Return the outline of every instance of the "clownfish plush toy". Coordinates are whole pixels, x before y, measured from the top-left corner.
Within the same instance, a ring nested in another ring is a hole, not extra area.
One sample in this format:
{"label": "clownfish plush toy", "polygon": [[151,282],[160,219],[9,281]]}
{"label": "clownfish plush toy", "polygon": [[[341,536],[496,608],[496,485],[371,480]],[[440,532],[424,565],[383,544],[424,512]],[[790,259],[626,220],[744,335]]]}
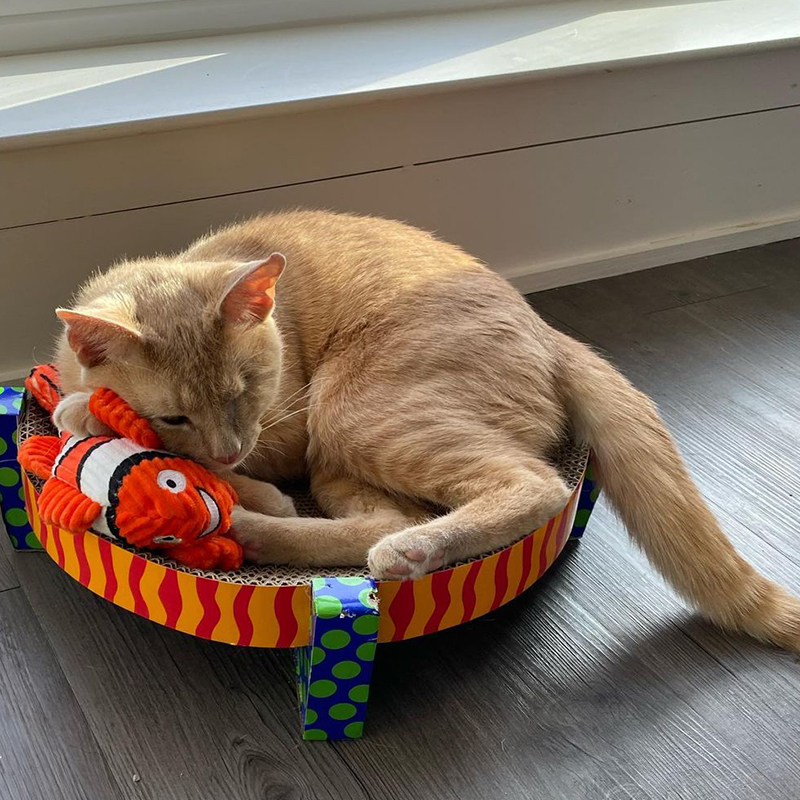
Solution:
{"label": "clownfish plush toy", "polygon": [[[193,568],[231,570],[241,567],[243,551],[238,543],[225,535],[230,528],[232,507],[238,498],[230,485],[197,463],[162,451],[160,438],[150,425],[112,391],[99,388],[90,399],[90,411],[121,438],[110,436],[73,437],[66,431],[60,436],[31,436],[19,449],[19,463],[27,470],[46,480],[37,502],[42,520],[79,534],[89,530],[113,539],[121,539],[137,547],[159,549],[180,563]],[[25,383],[42,408],[52,412],[60,398],[57,373],[52,366],[37,367]]]}

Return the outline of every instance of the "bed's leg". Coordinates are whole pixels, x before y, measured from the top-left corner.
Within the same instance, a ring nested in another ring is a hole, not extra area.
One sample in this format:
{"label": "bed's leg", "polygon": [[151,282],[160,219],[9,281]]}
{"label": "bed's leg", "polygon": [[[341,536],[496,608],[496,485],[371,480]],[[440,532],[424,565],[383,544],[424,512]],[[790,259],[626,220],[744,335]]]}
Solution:
{"label": "bed's leg", "polygon": [[584,533],[599,495],[600,489],[596,481],[596,475],[593,462],[592,455],[590,454],[578,502],[575,519],[570,535],[570,539],[580,539]]}
{"label": "bed's leg", "polygon": [[21,468],[17,460],[17,426],[23,403],[24,391],[21,387],[0,387],[0,510],[5,527],[14,549],[19,551],[42,550],[41,546],[30,526],[25,504]]}
{"label": "bed's leg", "polygon": [[312,611],[310,644],[295,651],[302,734],[304,740],[324,740],[358,738],[362,735],[379,624],[379,615],[376,584],[373,580],[359,577],[347,578],[317,578],[312,581]]}

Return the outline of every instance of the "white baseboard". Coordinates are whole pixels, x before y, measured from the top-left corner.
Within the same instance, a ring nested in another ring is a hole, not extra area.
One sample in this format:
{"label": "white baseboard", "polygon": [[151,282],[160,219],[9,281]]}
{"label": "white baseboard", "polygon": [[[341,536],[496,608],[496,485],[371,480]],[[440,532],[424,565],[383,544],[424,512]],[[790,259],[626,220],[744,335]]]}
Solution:
{"label": "white baseboard", "polygon": [[551,264],[542,269],[505,275],[518,290],[526,294],[578,283],[600,279],[759,245],[800,237],[800,215],[787,219],[747,225],[735,225],[722,231],[718,230],[704,232],[677,240],[673,239],[652,243],[642,247],[599,253],[587,258],[568,259],[556,264]]}

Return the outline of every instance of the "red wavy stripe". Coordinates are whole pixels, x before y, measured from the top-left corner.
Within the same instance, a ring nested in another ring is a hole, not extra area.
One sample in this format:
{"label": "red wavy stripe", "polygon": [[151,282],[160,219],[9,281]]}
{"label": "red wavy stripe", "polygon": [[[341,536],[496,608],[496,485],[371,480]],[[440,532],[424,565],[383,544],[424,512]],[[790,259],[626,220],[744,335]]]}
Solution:
{"label": "red wavy stripe", "polygon": [[128,582],[134,601],[134,613],[149,619],[149,610],[142,594],[140,585],[141,579],[146,568],[146,561],[142,558],[138,556],[134,556],[129,569]]}
{"label": "red wavy stripe", "polygon": [[397,593],[389,606],[388,613],[390,618],[394,624],[395,630],[392,640],[395,641],[402,640],[414,614],[415,606],[412,581],[403,581]]}
{"label": "red wavy stripe", "polygon": [[462,601],[464,609],[462,619],[462,623],[471,620],[474,612],[476,602],[475,585],[477,577],[483,562],[479,560],[472,563],[462,589]]}
{"label": "red wavy stripe", "polygon": [[569,510],[570,512],[571,500],[569,505],[564,509],[557,534],[557,539],[556,556],[560,553],[566,541],[569,532],[568,527],[568,523],[570,515]]}
{"label": "red wavy stripe", "polygon": [[101,560],[105,577],[105,587],[103,592],[103,596],[106,600],[113,601],[118,587],[117,579],[114,570],[112,558],[111,544],[106,539],[100,538],[98,543]]}
{"label": "red wavy stripe", "polygon": [[295,589],[292,587],[281,587],[276,594],[275,603],[275,608],[276,618],[279,625],[279,633],[276,645],[278,647],[287,647],[293,642],[297,634],[299,626],[292,605],[292,600]]}
{"label": "red wavy stripe", "polygon": [[86,558],[85,547],[85,534],[75,534],[74,539],[75,548],[79,566],[79,571],[78,580],[83,586],[88,586],[91,576],[90,566]]}
{"label": "red wavy stripe", "polygon": [[534,537],[532,533],[523,541],[522,564],[522,572],[515,595],[516,596],[520,595],[524,590],[532,568],[532,559],[533,541]]}
{"label": "red wavy stripe", "polygon": [[158,589],[158,596],[166,612],[166,618],[164,623],[167,627],[174,628],[176,625],[181,613],[183,604],[177,576],[177,572],[171,569],[167,569]]}
{"label": "red wavy stripe", "polygon": [[49,533],[48,526],[42,521],[40,521],[40,530],[38,531],[38,535],[42,546],[46,549],[47,542],[49,541]]}
{"label": "red wavy stripe", "polygon": [[213,631],[219,621],[221,614],[216,602],[215,598],[217,582],[204,578],[197,578],[196,584],[198,598],[203,609],[204,613],[195,631],[195,635],[205,638],[210,638]]}
{"label": "red wavy stripe", "polygon": [[62,535],[61,530],[53,526],[52,532],[56,547],[57,557],[56,555],[56,560],[60,568],[63,569],[65,564],[64,552],[61,537]]}
{"label": "red wavy stripe", "polygon": [[495,592],[491,607],[491,609],[495,609],[500,605],[504,598],[508,587],[508,564],[511,553],[511,548],[507,548],[500,553],[495,567],[494,576]]}
{"label": "red wavy stripe", "polygon": [[443,617],[447,610],[449,605],[449,585],[452,575],[452,570],[447,570],[443,572],[436,572],[431,577],[431,593],[434,603],[434,611],[424,628],[424,634],[427,634],[438,631]]}
{"label": "red wavy stripe", "polygon": [[542,544],[539,556],[539,567],[537,577],[541,577],[548,567],[547,556],[547,551],[550,540],[552,536],[554,525],[554,521],[550,520],[547,527],[543,543]]}
{"label": "red wavy stripe", "polygon": [[250,644],[254,630],[253,624],[249,614],[249,604],[256,587],[252,585],[246,585],[239,588],[232,605],[233,616],[239,632],[238,645],[246,646]]}

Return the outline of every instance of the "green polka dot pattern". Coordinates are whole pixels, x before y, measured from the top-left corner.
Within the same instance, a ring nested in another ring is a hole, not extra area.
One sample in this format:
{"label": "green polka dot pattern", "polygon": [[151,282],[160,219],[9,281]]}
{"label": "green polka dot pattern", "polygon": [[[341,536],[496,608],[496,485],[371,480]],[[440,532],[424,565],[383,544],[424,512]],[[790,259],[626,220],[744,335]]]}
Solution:
{"label": "green polka dot pattern", "polygon": [[19,471],[7,466],[0,467],[0,486],[7,487],[12,487],[20,483],[21,479]]}
{"label": "green polka dot pattern", "polygon": [[19,412],[22,406],[23,390],[18,387],[0,387],[0,512],[13,547],[18,550],[42,549],[28,522],[21,473],[17,460],[17,443],[16,432]]}
{"label": "green polka dot pattern", "polygon": [[356,652],[359,659],[364,662],[372,661],[374,658],[376,647],[374,643],[369,642],[363,644],[358,647]]}
{"label": "green polka dot pattern", "polygon": [[333,681],[327,680],[317,680],[310,684],[309,692],[312,697],[321,698],[326,698],[331,696],[336,692],[337,686]]}
{"label": "green polka dot pattern", "polygon": [[316,599],[317,615],[323,618],[330,618],[339,617],[342,613],[343,606],[341,602],[337,597],[330,595],[324,595]]}
{"label": "green polka dot pattern", "polygon": [[372,615],[365,615],[354,620],[352,625],[353,631],[359,634],[366,635],[374,633],[377,633],[379,625],[379,617]]}
{"label": "green polka dot pattern", "polygon": [[312,583],[313,607],[311,644],[296,651],[300,713],[304,739],[309,741],[358,738],[362,735],[379,624],[376,586],[372,580],[359,577],[317,578]]}
{"label": "green polka dot pattern", "polygon": [[355,686],[349,691],[348,696],[352,701],[359,703],[364,703],[367,701],[369,694],[369,686],[365,684]]}
{"label": "green polka dot pattern", "polygon": [[333,666],[332,671],[333,675],[338,679],[349,679],[358,675],[361,671],[361,666],[357,663],[353,661],[341,661]]}
{"label": "green polka dot pattern", "polygon": [[596,482],[596,477],[592,462],[592,457],[590,453],[589,460],[578,500],[574,523],[570,534],[570,538],[577,539],[582,537],[587,526],[595,504],[599,496],[600,489]]}
{"label": "green polka dot pattern", "polygon": [[341,649],[345,647],[350,643],[351,639],[350,635],[346,631],[340,630],[332,630],[325,633],[321,638],[321,643],[326,650]]}
{"label": "green polka dot pattern", "polygon": [[348,738],[360,738],[363,734],[363,722],[359,721],[348,724],[344,729],[345,736]]}

